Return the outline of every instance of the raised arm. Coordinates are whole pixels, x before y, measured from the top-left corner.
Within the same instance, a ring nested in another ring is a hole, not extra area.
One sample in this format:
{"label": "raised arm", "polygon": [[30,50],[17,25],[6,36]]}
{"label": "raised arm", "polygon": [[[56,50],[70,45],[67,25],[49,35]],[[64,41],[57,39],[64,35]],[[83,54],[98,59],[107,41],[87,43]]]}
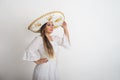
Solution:
{"label": "raised arm", "polygon": [[62,27],[64,31],[64,33],[68,39],[70,45],[69,33],[67,26],[67,23],[64,21],[62,25]]}

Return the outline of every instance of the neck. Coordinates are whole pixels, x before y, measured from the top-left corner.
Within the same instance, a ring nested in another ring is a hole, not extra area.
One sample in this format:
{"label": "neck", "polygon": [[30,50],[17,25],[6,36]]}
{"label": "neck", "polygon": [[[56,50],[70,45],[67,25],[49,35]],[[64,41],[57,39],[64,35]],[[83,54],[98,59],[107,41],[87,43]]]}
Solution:
{"label": "neck", "polygon": [[44,34],[46,35],[49,41],[52,41],[51,34],[49,33]]}
{"label": "neck", "polygon": [[44,34],[48,37],[50,37],[50,33],[46,33]]}

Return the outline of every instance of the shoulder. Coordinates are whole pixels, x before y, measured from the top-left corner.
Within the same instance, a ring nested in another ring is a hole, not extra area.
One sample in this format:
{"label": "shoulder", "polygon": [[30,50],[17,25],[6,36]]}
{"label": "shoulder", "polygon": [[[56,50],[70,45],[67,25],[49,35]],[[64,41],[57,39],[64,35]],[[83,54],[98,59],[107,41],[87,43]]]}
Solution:
{"label": "shoulder", "polygon": [[55,35],[51,35],[52,39],[56,39],[58,37]]}
{"label": "shoulder", "polygon": [[40,35],[35,36],[36,39],[38,39],[42,40],[42,36]]}
{"label": "shoulder", "polygon": [[38,42],[42,42],[42,38],[41,35],[38,35],[34,37],[33,40],[33,41]]}
{"label": "shoulder", "polygon": [[52,35],[53,40],[57,41],[61,39],[61,37],[57,35]]}

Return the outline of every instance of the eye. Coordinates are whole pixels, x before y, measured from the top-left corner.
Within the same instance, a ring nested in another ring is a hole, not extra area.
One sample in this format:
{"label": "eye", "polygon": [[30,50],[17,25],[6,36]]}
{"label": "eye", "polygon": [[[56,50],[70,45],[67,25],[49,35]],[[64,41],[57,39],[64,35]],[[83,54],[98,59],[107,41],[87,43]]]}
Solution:
{"label": "eye", "polygon": [[52,26],[54,26],[53,23]]}
{"label": "eye", "polygon": [[47,26],[54,26],[54,24],[50,23],[48,23]]}
{"label": "eye", "polygon": [[50,26],[50,24],[47,24],[47,26]]}

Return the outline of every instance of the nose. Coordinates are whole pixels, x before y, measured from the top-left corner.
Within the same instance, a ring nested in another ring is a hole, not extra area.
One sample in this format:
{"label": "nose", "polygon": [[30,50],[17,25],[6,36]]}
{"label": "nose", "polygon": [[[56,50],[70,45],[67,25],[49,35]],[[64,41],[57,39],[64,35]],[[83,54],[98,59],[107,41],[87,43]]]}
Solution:
{"label": "nose", "polygon": [[51,30],[52,29],[55,27],[51,26]]}
{"label": "nose", "polygon": [[52,23],[51,25],[52,29],[54,26]]}

